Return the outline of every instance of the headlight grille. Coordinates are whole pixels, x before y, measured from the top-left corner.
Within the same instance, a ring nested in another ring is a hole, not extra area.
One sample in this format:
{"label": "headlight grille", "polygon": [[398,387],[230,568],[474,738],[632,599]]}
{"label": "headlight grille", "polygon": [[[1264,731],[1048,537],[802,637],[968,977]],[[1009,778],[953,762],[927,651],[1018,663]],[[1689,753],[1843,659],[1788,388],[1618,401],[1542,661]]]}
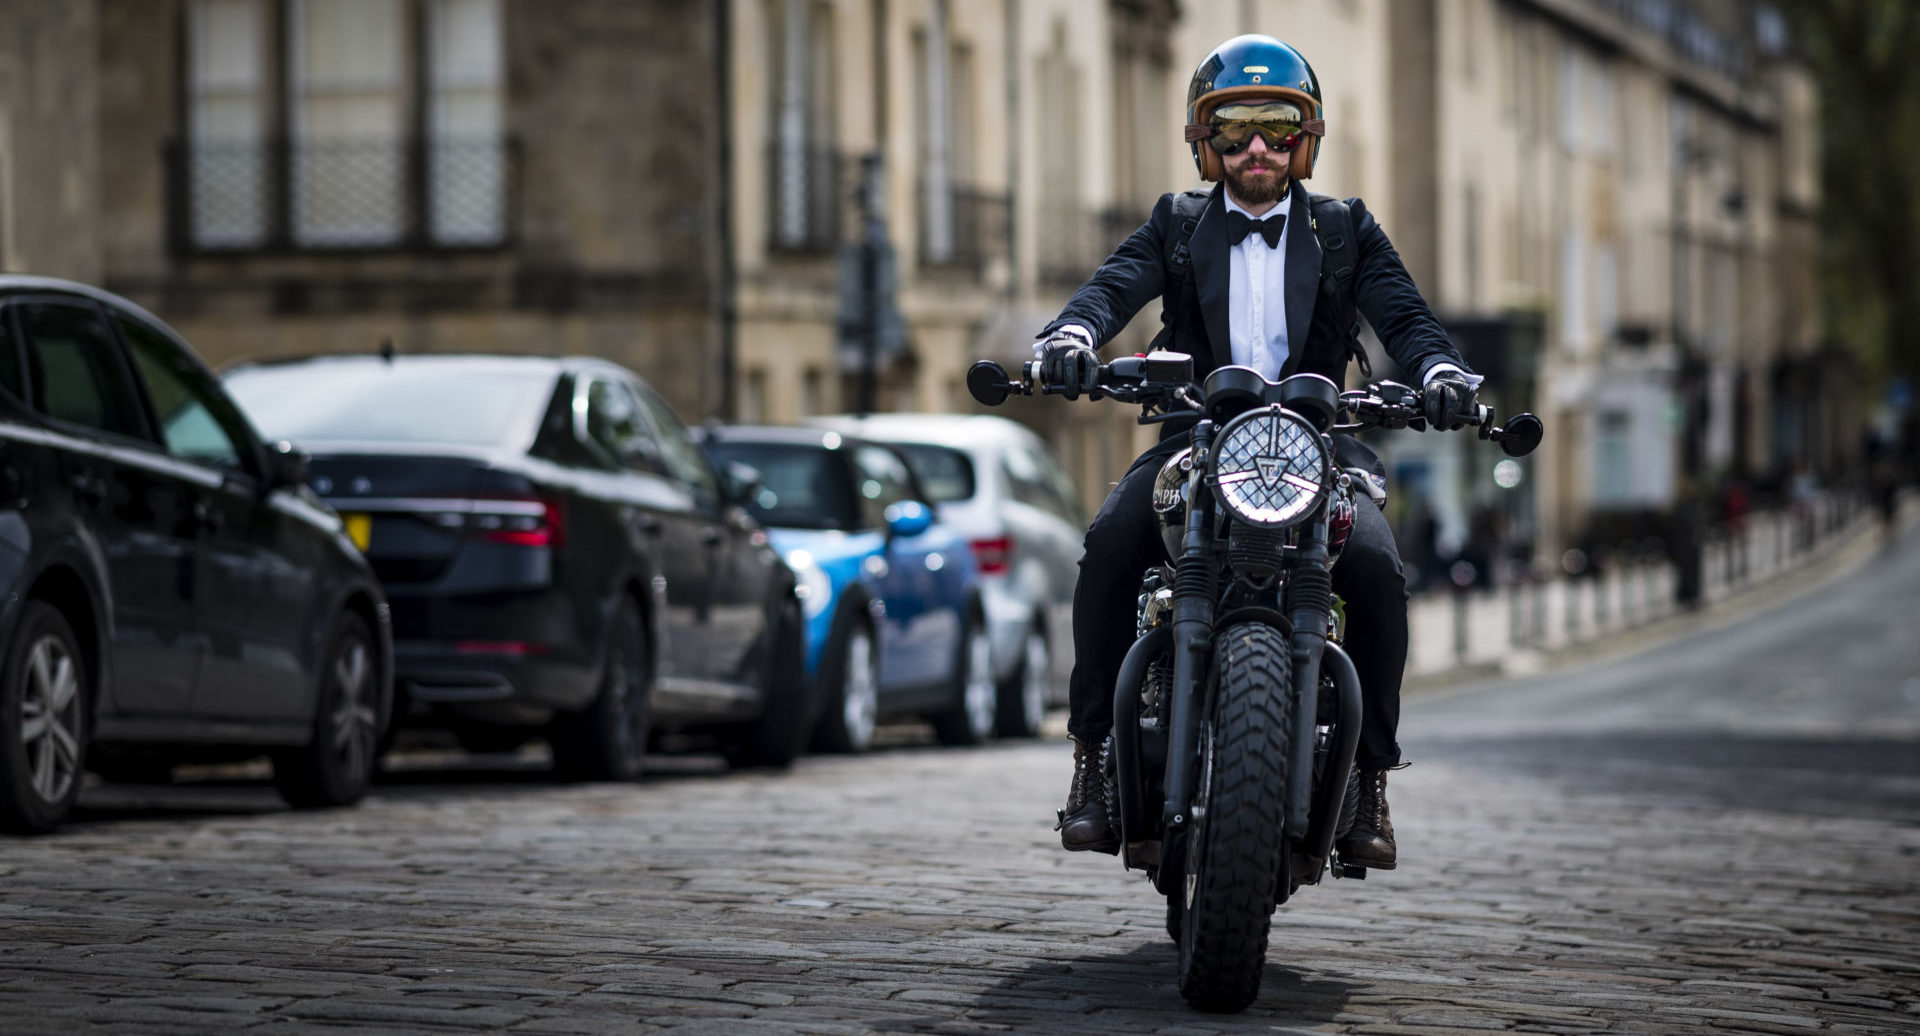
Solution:
{"label": "headlight grille", "polygon": [[1217,491],[1223,506],[1238,519],[1263,526],[1282,527],[1296,523],[1312,512],[1328,483],[1328,459],[1320,436],[1300,418],[1275,407],[1245,414],[1227,426],[1216,442],[1214,472]]}

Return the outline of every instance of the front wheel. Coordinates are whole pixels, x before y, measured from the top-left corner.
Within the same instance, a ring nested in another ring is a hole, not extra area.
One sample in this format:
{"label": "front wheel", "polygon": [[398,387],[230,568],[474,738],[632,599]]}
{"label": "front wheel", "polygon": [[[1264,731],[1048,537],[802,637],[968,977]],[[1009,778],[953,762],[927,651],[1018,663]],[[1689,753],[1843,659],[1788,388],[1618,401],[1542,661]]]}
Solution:
{"label": "front wheel", "polygon": [[81,786],[87,736],[85,694],[89,684],[85,660],[69,621],[56,609],[43,601],[30,601],[23,609],[0,685],[0,779],[0,827],[26,833],[44,833],[57,827],[71,813]]}
{"label": "front wheel", "polygon": [[1003,737],[1031,738],[1040,735],[1045,716],[1051,674],[1052,658],[1046,638],[1037,627],[1026,631],[1022,644],[1021,664],[1010,680],[998,689],[998,730]]}
{"label": "front wheel", "polygon": [[1292,673],[1285,637],[1269,626],[1244,622],[1231,627],[1216,640],[1217,694],[1211,720],[1203,723],[1199,754],[1200,776],[1188,834],[1182,903],[1169,916],[1179,920],[1179,984],[1183,997],[1198,1010],[1236,1013],[1252,1003],[1258,994],[1275,896],[1275,881],[1285,852],[1284,823],[1288,775],[1287,741],[1293,712]]}
{"label": "front wheel", "polygon": [[323,670],[311,741],[302,748],[276,752],[272,757],[274,783],[288,803],[298,808],[318,808],[348,805],[360,800],[370,784],[381,731],[379,725],[380,681],[373,639],[366,621],[356,613],[344,612],[336,622]]}
{"label": "front wheel", "polygon": [[851,619],[830,643],[830,654],[819,669],[819,685],[825,700],[825,706],[814,734],[814,747],[820,751],[838,753],[861,753],[870,748],[874,738],[878,711],[878,652],[871,626],[861,619]]}
{"label": "front wheel", "polygon": [[936,737],[943,745],[975,745],[987,740],[993,734],[998,704],[997,691],[992,674],[990,637],[977,615],[970,615],[962,627],[959,657],[956,661],[954,697],[949,707],[931,717]]}

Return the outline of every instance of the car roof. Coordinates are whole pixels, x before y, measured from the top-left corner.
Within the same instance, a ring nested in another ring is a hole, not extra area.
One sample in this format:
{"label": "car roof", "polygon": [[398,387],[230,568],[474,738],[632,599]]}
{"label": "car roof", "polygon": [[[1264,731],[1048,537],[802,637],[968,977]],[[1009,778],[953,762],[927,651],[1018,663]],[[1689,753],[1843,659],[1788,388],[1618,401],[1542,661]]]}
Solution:
{"label": "car roof", "polygon": [[412,368],[465,369],[480,371],[509,371],[555,375],[564,371],[596,370],[625,373],[637,377],[616,364],[595,357],[575,356],[562,357],[520,354],[461,353],[398,353],[389,358],[377,353],[323,353],[290,357],[264,358],[240,363],[228,368],[227,373],[252,368],[278,368],[303,365],[387,365]]}
{"label": "car roof", "polygon": [[939,413],[894,413],[859,415],[843,414],[819,416],[808,420],[823,427],[854,429],[875,439],[940,445],[964,449],[979,448],[986,440],[1031,442],[1039,439],[1031,430],[1015,421],[994,415]]}
{"label": "car roof", "polygon": [[162,328],[171,328],[166,322],[132,301],[106,290],[80,282],[59,278],[22,274],[0,274],[0,294],[63,293],[79,295],[138,315]]}
{"label": "car roof", "polygon": [[[847,444],[848,437],[838,430],[814,427],[758,425],[716,425],[702,425],[697,434],[705,441],[719,443],[777,444],[829,448]],[[854,443],[864,443],[861,439],[855,438]],[[827,442],[830,435],[835,442]]]}

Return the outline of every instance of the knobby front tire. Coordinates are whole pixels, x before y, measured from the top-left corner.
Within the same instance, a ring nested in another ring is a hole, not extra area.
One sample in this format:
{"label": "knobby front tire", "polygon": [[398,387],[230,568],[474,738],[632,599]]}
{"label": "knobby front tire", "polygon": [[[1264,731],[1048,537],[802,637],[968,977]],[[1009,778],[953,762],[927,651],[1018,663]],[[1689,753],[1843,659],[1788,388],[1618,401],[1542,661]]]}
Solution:
{"label": "knobby front tire", "polygon": [[1201,809],[1191,821],[1184,885],[1174,892],[1183,899],[1169,915],[1180,924],[1179,986],[1183,997],[1198,1010],[1237,1013],[1253,1002],[1259,990],[1275,896],[1275,884],[1285,850],[1284,822],[1288,775],[1287,749],[1294,701],[1290,655],[1284,635],[1264,624],[1242,623],[1229,628],[1216,639],[1217,688],[1215,708],[1200,745]]}

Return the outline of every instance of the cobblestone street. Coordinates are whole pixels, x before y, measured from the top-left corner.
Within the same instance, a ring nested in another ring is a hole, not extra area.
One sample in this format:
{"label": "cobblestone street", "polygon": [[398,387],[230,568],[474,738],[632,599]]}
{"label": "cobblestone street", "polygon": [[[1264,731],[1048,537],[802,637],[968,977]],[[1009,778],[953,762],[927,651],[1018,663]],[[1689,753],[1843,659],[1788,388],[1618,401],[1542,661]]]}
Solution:
{"label": "cobblestone street", "polygon": [[1179,1000],[1161,901],[1108,857],[1062,854],[1050,826],[1070,765],[1063,740],[966,751],[906,746],[859,759],[809,759],[785,775],[727,774],[698,760],[669,760],[642,786],[561,786],[511,766],[409,770],[355,810],[288,813],[265,785],[243,782],[92,790],[81,818],[58,836],[6,842],[0,865],[0,1029],[19,1032],[267,1030],[594,1032],[1366,1032],[1920,1031],[1920,644],[1920,537],[1910,532],[1901,551],[1779,609],[1633,656],[1532,680],[1428,692],[1409,701],[1402,739],[1415,765],[1392,778],[1402,869],[1304,890],[1277,914],[1261,999],[1240,1017],[1196,1015]]}

